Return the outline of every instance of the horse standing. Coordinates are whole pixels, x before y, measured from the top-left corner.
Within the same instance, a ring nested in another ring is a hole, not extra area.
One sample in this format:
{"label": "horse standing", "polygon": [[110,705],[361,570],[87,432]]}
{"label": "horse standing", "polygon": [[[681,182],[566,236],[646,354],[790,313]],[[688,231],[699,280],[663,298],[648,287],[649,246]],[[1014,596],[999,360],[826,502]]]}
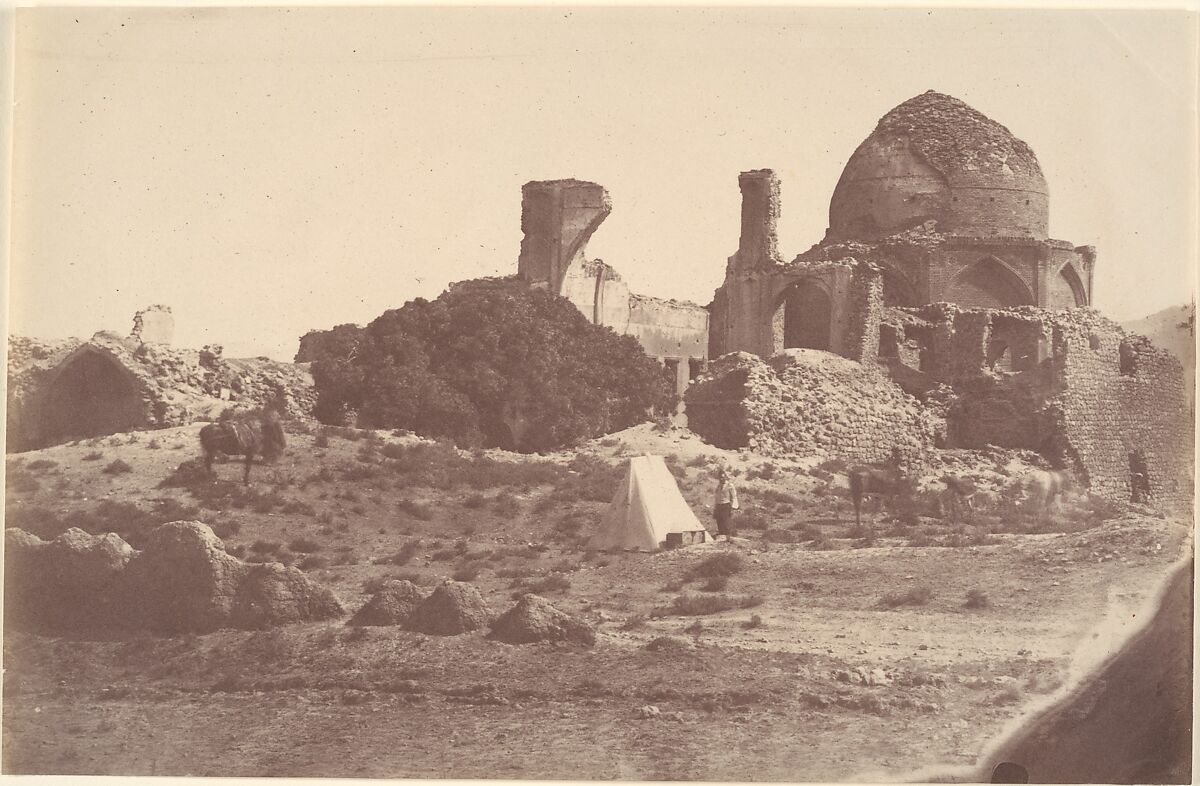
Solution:
{"label": "horse standing", "polygon": [[1045,511],[1071,487],[1071,477],[1069,473],[1063,470],[1035,470],[1024,477],[1022,481],[1025,492],[1025,499],[1033,511],[1040,513]]}
{"label": "horse standing", "polygon": [[849,469],[848,476],[850,495],[854,505],[856,526],[861,526],[861,509],[863,497],[869,495],[893,497],[904,488],[906,477],[898,466],[860,466]]}
{"label": "horse standing", "polygon": [[201,429],[199,435],[206,469],[214,478],[213,459],[217,453],[245,456],[244,484],[249,484],[250,469],[257,454],[272,462],[281,455],[286,445],[282,423],[278,414],[272,411],[262,416],[249,416],[208,424]]}

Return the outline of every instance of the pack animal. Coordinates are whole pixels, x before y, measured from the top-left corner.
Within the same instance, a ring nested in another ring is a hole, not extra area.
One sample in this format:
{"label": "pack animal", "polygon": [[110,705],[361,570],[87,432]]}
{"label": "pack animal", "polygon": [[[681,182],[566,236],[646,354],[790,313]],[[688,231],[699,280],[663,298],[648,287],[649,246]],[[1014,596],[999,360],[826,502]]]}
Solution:
{"label": "pack animal", "polygon": [[896,466],[860,466],[849,469],[848,476],[850,495],[854,506],[856,526],[861,526],[861,511],[863,498],[870,495],[891,498],[904,489],[907,480],[903,472]]}
{"label": "pack animal", "polygon": [[218,453],[226,455],[240,455],[245,456],[244,483],[249,484],[250,471],[256,455],[272,462],[284,452],[286,441],[281,421],[277,413],[269,412],[262,416],[247,416],[208,424],[201,429],[199,434],[206,470],[214,478],[213,461]]}
{"label": "pack animal", "polygon": [[964,509],[969,510],[974,509],[974,498],[976,491],[975,483],[968,479],[950,475],[943,475],[941,481],[946,486],[943,498],[948,512],[952,520],[957,520]]}
{"label": "pack animal", "polygon": [[1035,470],[1027,475],[1022,480],[1026,501],[1032,510],[1039,513],[1047,510],[1071,487],[1071,477],[1069,473],[1063,470]]}

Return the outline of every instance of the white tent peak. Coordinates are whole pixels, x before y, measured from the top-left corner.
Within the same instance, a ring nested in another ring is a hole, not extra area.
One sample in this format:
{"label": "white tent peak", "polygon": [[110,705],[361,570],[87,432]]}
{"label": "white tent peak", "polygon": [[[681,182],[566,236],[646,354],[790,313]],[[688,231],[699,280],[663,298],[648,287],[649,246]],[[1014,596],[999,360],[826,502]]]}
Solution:
{"label": "white tent peak", "polygon": [[698,543],[710,540],[706,530],[684,499],[662,456],[646,455],[631,458],[626,474],[609,507],[599,530],[589,541],[589,548],[656,550],[664,545],[670,534],[680,533],[680,543]]}

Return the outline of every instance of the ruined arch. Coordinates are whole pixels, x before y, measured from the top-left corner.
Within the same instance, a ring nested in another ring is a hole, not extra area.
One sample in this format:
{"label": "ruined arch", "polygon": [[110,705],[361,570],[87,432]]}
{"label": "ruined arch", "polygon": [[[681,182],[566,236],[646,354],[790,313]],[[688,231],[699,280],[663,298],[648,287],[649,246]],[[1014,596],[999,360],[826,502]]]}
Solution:
{"label": "ruined arch", "polygon": [[833,301],[828,289],[815,279],[802,279],[791,284],[783,290],[778,299],[774,313],[773,330],[775,334],[775,346],[780,349],[795,348],[806,348],[830,351],[832,347],[832,329]]}
{"label": "ruined arch", "polygon": [[1064,309],[1088,305],[1086,290],[1080,277],[1071,263],[1067,261],[1057,273],[1053,275],[1048,283],[1047,308]]}
{"label": "ruined arch", "polygon": [[1036,305],[1029,287],[1011,267],[997,257],[989,256],[974,263],[957,274],[947,290],[947,300],[967,307],[994,308],[1003,308],[1022,305]]}
{"label": "ruined arch", "polygon": [[46,385],[41,412],[41,441],[45,444],[117,433],[149,425],[141,385],[135,375],[109,354],[87,344],[67,357],[53,372]]}

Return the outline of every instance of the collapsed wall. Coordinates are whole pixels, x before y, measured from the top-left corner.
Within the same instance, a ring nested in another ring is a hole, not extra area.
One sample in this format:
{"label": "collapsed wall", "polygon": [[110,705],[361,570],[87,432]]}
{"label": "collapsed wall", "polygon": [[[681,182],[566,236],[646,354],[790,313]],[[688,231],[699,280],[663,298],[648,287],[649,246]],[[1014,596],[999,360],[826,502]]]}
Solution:
{"label": "collapsed wall", "polygon": [[682,391],[706,359],[709,341],[709,309],[689,302],[647,297],[633,293],[615,269],[600,259],[588,259],[586,253],[588,240],[613,209],[608,192],[600,184],[572,179],[527,182],[522,188],[522,238],[517,278],[528,286],[547,289],[568,299],[592,322],[637,338],[646,353],[660,361],[673,376],[676,393]]}
{"label": "collapsed wall", "polygon": [[793,455],[838,458],[857,463],[890,461],[897,453],[903,463],[919,466],[944,433],[944,424],[935,408],[925,406],[899,388],[880,370],[821,350],[791,349],[766,361],[748,353],[734,353],[721,358],[689,388],[685,398],[690,429],[719,448],[748,448],[767,455]]}
{"label": "collapsed wall", "polygon": [[141,429],[177,426],[200,420],[213,420],[227,407],[275,407],[290,419],[310,419],[317,396],[307,367],[260,358],[224,359],[217,345],[191,351],[103,331],[86,341],[41,342],[17,336],[9,337],[7,451],[22,451],[73,440]]}
{"label": "collapsed wall", "polygon": [[1192,490],[1192,420],[1182,364],[1169,354],[1089,308],[1053,311],[1027,307],[1008,309],[964,309],[945,302],[916,309],[891,309],[880,329],[880,354],[893,379],[918,397],[940,385],[952,387],[953,395],[947,414],[947,442],[954,447],[981,448],[989,445],[1038,451],[1056,466],[1070,468],[1095,494],[1113,501],[1148,503],[1167,508],[1190,505]]}

